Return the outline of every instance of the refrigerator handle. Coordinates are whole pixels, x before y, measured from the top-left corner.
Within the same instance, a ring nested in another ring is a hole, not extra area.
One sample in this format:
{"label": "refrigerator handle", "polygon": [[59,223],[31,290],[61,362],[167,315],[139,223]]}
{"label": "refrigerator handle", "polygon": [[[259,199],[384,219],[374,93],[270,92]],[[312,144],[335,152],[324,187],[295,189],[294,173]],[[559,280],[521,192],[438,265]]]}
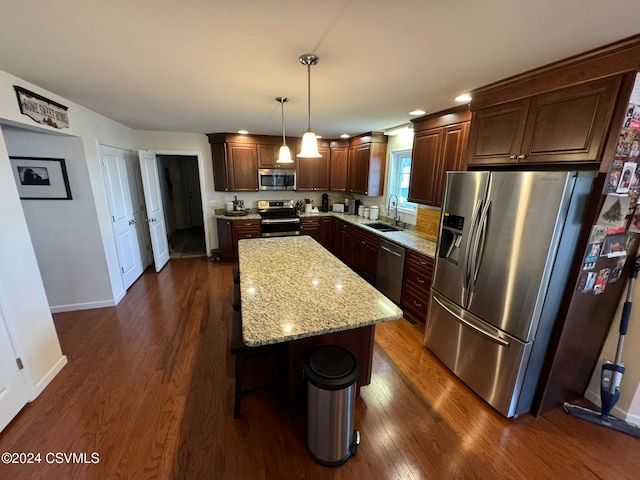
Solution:
{"label": "refrigerator handle", "polygon": [[508,347],[510,343],[507,341],[491,333],[486,331],[479,327],[469,322],[457,314],[449,308],[435,295],[433,295],[433,299],[447,312],[464,325],[479,333],[504,347]]}
{"label": "refrigerator handle", "polygon": [[488,219],[491,203],[489,200],[485,206],[481,217],[478,236],[476,238],[476,246],[475,244],[472,259],[472,271],[470,289],[471,297],[475,291],[475,286],[476,288],[478,274],[482,263],[486,243]]}
{"label": "refrigerator handle", "polygon": [[463,281],[463,307],[467,307],[470,301],[470,281],[472,273],[472,254],[473,250],[472,247],[475,242],[477,228],[481,218],[482,200],[479,200],[476,205],[469,230],[469,237],[467,241],[467,245],[465,251],[465,263]]}

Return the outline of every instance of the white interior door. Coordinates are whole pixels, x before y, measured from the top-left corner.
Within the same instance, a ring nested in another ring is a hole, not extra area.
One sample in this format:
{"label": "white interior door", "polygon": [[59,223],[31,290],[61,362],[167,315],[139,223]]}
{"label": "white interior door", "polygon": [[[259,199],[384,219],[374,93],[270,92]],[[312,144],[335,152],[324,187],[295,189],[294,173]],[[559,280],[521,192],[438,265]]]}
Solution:
{"label": "white interior door", "polygon": [[136,219],[127,174],[127,168],[123,150],[101,146],[103,176],[107,194],[118,255],[123,284],[125,291],[144,271],[136,226]]}
{"label": "white interior door", "polygon": [[139,160],[132,152],[125,152],[125,157],[127,168],[127,174],[129,182],[129,189],[131,193],[132,205],[133,212],[137,237],[141,254],[143,269],[150,265],[153,261],[152,249],[151,247],[149,231],[146,224],[146,211]]}
{"label": "white interior door", "polygon": [[29,399],[28,392],[24,380],[17,363],[17,356],[10,340],[8,330],[1,309],[0,310],[0,433],[26,404]]}
{"label": "white interior door", "polygon": [[139,150],[140,167],[142,176],[142,181],[145,199],[148,223],[155,266],[156,271],[160,271],[163,266],[168,262],[170,255],[168,244],[165,220],[159,179],[157,162],[155,153],[143,150]]}

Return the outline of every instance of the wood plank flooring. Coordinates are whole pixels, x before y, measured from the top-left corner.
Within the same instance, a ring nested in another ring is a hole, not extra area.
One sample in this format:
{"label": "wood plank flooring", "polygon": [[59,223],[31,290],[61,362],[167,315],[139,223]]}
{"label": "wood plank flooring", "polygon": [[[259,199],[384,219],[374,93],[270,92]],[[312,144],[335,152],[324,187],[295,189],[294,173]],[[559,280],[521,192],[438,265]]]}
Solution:
{"label": "wood plank flooring", "polygon": [[[338,468],[318,466],[305,451],[305,416],[279,407],[274,390],[265,390],[243,399],[241,420],[233,420],[233,359],[227,349],[227,330],[231,309],[232,274],[230,265],[194,258],[173,260],[158,274],[148,271],[133,285],[118,307],[53,315],[63,349],[70,362],[37,400],[27,406],[0,435],[0,452],[41,452],[43,463],[27,465],[0,465],[0,479],[357,479],[361,478],[384,479],[547,479],[637,478],[640,471],[640,440],[572,418],[559,409],[537,418],[526,414],[515,420],[504,419],[456,379],[422,344],[424,325],[411,326],[403,320],[377,325],[371,386],[363,387],[356,406],[356,425],[363,437],[357,455]],[[47,464],[44,457],[47,452],[99,453],[98,464]]]}

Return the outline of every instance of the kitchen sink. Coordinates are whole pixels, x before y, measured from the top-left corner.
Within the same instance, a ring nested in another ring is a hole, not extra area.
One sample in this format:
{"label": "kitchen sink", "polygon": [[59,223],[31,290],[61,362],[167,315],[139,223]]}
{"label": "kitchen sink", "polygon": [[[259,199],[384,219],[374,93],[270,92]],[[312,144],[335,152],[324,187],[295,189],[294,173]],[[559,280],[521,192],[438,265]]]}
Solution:
{"label": "kitchen sink", "polygon": [[379,222],[375,222],[373,223],[366,223],[365,225],[369,227],[382,232],[398,231],[402,230],[398,228],[384,223]]}

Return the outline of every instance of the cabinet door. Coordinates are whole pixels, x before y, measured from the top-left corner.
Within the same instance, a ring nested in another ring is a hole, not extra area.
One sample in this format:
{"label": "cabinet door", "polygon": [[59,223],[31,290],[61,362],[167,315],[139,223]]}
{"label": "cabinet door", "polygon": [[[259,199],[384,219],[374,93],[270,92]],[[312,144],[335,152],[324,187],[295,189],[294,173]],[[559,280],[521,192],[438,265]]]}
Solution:
{"label": "cabinet door", "polygon": [[346,191],[348,187],[348,154],[349,150],[348,147],[335,147],[330,149],[330,176],[329,189],[332,191]]}
{"label": "cabinet door", "polygon": [[408,200],[417,203],[430,205],[434,205],[434,186],[435,172],[440,161],[441,149],[443,134],[443,128],[436,128],[423,131],[415,135],[412,154],[410,182]]}
{"label": "cabinet door", "polygon": [[329,189],[330,161],[330,147],[319,147],[319,152],[323,157],[314,159],[314,190],[321,190],[325,191]]}
{"label": "cabinet door", "polygon": [[446,171],[460,171],[465,169],[464,163],[466,152],[469,128],[469,122],[446,126],[443,130],[440,160],[436,165],[437,167],[434,177],[432,202],[430,205],[441,207],[446,183]]}
{"label": "cabinet door", "polygon": [[229,191],[228,176],[228,172],[226,148],[225,144],[212,144],[211,146],[213,167],[214,185],[215,191]]}
{"label": "cabinet door", "polygon": [[370,149],[370,144],[364,144],[349,148],[349,191],[364,195],[368,194],[369,159]]}
{"label": "cabinet door", "polygon": [[605,138],[620,84],[620,77],[612,77],[532,97],[522,147],[519,157],[519,163],[598,162]]}
{"label": "cabinet door", "polygon": [[320,239],[319,241],[327,250],[332,251],[333,249],[333,235],[334,219],[330,217],[322,217],[320,220]]}
{"label": "cabinet door", "polygon": [[355,229],[353,247],[353,266],[367,281],[375,284],[377,272],[378,242],[378,236],[370,233],[356,226]]}
{"label": "cabinet door", "polygon": [[314,158],[296,158],[296,191],[312,191],[314,184],[313,178],[314,166]]}
{"label": "cabinet door", "polygon": [[229,185],[231,191],[249,191],[253,192],[258,191],[257,164],[256,145],[228,144],[227,145],[229,176]]}
{"label": "cabinet door", "polygon": [[529,99],[525,99],[478,110],[473,114],[469,144],[468,165],[496,164],[517,164],[517,157],[520,153],[527,115]]}
{"label": "cabinet door", "polygon": [[220,260],[225,261],[234,261],[233,246],[233,238],[231,221],[218,218],[216,222],[217,228]]}
{"label": "cabinet door", "polygon": [[258,144],[257,148],[258,168],[275,168],[279,167],[276,161],[279,155],[279,150],[280,146],[266,145],[262,145]]}

